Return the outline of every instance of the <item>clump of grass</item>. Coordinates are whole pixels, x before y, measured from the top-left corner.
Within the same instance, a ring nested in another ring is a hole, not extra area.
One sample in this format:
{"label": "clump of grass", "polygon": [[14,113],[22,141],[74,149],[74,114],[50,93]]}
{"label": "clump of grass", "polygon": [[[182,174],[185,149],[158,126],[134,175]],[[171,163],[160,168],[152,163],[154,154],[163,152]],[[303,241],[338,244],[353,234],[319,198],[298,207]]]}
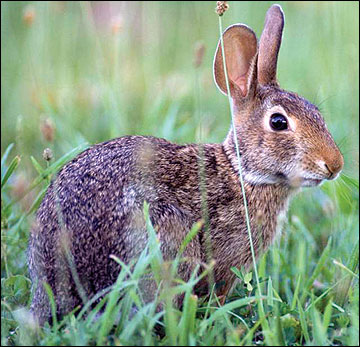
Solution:
{"label": "clump of grass", "polygon": [[[52,177],[64,163],[85,147],[79,147],[85,141],[98,142],[117,136],[136,133],[158,135],[180,142],[193,142],[198,131],[193,114],[201,106],[201,119],[206,119],[206,139],[202,136],[201,141],[220,142],[228,131],[227,106],[213,85],[211,78],[212,49],[216,44],[216,19],[212,3],[181,2],[129,3],[122,8],[121,27],[112,28],[114,21],[88,23],[87,10],[100,11],[96,4],[64,3],[60,12],[55,3],[33,2],[29,20],[24,17],[26,4],[19,2],[2,2],[2,33],[7,39],[2,41],[2,97],[1,224],[1,287],[2,345],[170,345],[270,345],[359,345],[358,230],[359,226],[358,207],[358,50],[354,42],[358,42],[358,34],[352,29],[358,26],[358,4],[282,2],[288,21],[279,65],[279,78],[284,85],[312,99],[327,98],[322,107],[328,125],[337,140],[346,139],[342,144],[345,160],[345,173],[339,180],[302,193],[292,202],[283,235],[258,261],[258,284],[255,275],[233,268],[241,281],[222,308],[213,292],[207,299],[195,297],[191,292],[196,276],[187,284],[177,278],[176,269],[181,258],[171,264],[163,262],[155,241],[147,247],[140,259],[122,270],[115,285],[104,292],[92,309],[88,304],[53,324],[39,328],[31,324],[27,311],[31,297],[26,258],[27,239],[34,213]],[[268,4],[260,2],[238,2],[222,19],[229,24],[241,21],[250,25],[259,33]],[[138,289],[139,277],[151,274],[159,279],[159,292],[154,302],[145,305]],[[206,46],[202,64],[196,67],[196,87],[199,92],[196,102],[192,90],[194,69],[188,52],[198,40]],[[39,128],[45,117],[51,120],[57,135],[49,142]],[[172,297],[184,293],[184,308],[180,311],[172,306]],[[15,197],[14,190],[23,174],[29,185]],[[47,146],[53,151],[54,159],[45,163],[40,157]],[[171,95],[166,89],[168,79],[176,82]],[[165,301],[164,310],[157,311],[155,305],[161,301]],[[32,193],[28,208],[21,202]],[[300,28],[305,40],[295,40]],[[260,316],[259,299],[265,310]],[[265,319],[270,329],[264,332]],[[28,59],[19,59],[18,51]],[[155,258],[149,252],[150,246],[154,250]],[[344,51],[353,52],[348,55],[338,54]],[[260,286],[263,297],[256,294]],[[23,121],[16,123],[21,114]],[[111,26],[103,30],[107,22]]]}

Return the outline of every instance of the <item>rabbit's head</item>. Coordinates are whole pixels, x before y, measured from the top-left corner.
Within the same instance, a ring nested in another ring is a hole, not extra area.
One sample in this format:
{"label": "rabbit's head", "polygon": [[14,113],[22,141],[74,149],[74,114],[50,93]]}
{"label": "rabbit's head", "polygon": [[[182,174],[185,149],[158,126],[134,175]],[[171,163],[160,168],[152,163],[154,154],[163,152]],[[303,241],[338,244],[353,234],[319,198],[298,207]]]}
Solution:
{"label": "rabbit's head", "polygon": [[[284,23],[284,16],[280,5],[273,5],[267,12],[264,29],[259,44],[255,34],[250,28],[242,24],[237,24],[229,27],[223,34],[226,63],[229,86],[233,107],[234,122],[242,159],[242,169],[245,180],[253,184],[270,184],[279,183],[290,186],[314,186],[319,184],[325,179],[333,179],[337,177],[343,166],[343,157],[329,132],[323,119],[317,107],[296,94],[282,90],[279,86],[276,79],[277,58],[281,42]],[[222,55],[221,44],[219,40],[214,60],[214,76],[217,86],[226,95],[227,90]],[[231,131],[226,141],[233,151],[234,145]]]}

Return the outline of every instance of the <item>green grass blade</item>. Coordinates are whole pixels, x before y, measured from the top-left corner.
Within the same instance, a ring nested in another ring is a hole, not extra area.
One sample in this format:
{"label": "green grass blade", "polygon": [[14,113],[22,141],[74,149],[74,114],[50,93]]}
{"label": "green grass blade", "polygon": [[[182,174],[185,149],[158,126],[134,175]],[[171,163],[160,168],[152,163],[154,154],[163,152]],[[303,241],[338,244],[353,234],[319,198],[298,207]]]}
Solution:
{"label": "green grass blade", "polygon": [[190,337],[194,335],[195,331],[194,330],[195,326],[196,308],[197,310],[198,299],[196,295],[191,294],[190,289],[186,294],[182,311],[182,316],[180,320],[179,327],[180,334],[179,341],[180,345],[184,346],[189,345],[189,341]]}
{"label": "green grass blade", "polygon": [[290,309],[293,310],[296,308],[296,303],[298,299],[299,290],[300,288],[301,278],[301,274],[299,274],[297,281],[295,290],[292,301]]}
{"label": "green grass blade", "polygon": [[[212,313],[208,319],[202,321],[200,325],[200,334],[204,332],[212,323],[220,317],[225,315],[228,314],[228,311],[247,305],[254,302],[256,299],[262,300],[257,297],[253,296],[250,297],[248,297],[236,300],[226,304],[223,306],[219,308],[213,313]],[[261,298],[265,300],[266,297]]]}
{"label": "green grass blade", "polygon": [[308,294],[308,292],[313,284],[315,280],[319,275],[330,255],[332,238],[330,237],[326,246],[320,257],[318,262],[314,270],[312,275],[306,282],[303,293],[300,299],[300,302],[303,303],[305,299]]}
{"label": "green grass blade", "polygon": [[7,148],[4,153],[1,159],[1,171],[2,173],[5,167],[5,164],[9,155],[9,154],[14,146],[14,143],[11,143]]}
{"label": "green grass blade", "polygon": [[38,174],[42,175],[44,170],[43,168],[33,156],[30,156],[31,162],[32,160],[33,165],[38,173]]}
{"label": "green grass blade", "polygon": [[64,155],[56,161],[43,171],[43,173],[32,183],[31,188],[33,188],[39,184],[42,180],[47,178],[48,176],[53,174],[59,171],[59,169],[63,167],[64,165],[86,149],[87,147],[88,149],[88,144],[84,143],[73,149]]}
{"label": "green grass blade", "polygon": [[277,345],[282,346],[286,346],[283,329],[281,320],[280,313],[278,308],[278,304],[276,304],[275,315],[277,316],[275,317],[276,323],[276,333]]}
{"label": "green grass blade", "polygon": [[201,229],[203,225],[203,221],[199,221],[194,224],[191,229],[186,235],[180,247],[179,252],[179,256],[182,254],[187,246],[191,241],[198,233]]}
{"label": "green grass blade", "polygon": [[302,333],[305,339],[306,344],[309,345],[310,342],[310,338],[307,324],[306,317],[305,313],[302,307],[300,300],[297,300],[297,305],[299,313],[300,322],[302,330]]}
{"label": "green grass blade", "polygon": [[[313,345],[318,346],[329,346],[326,333],[323,323],[321,320],[320,314],[317,309],[315,305],[312,305],[310,311],[310,315],[312,323],[312,327]],[[312,294],[312,302],[314,298]]]}
{"label": "green grass blade", "polygon": [[323,322],[323,327],[326,332],[329,326],[331,321],[332,311],[332,301],[331,298],[325,308]]}
{"label": "green grass blade", "polygon": [[334,263],[338,266],[343,270],[347,272],[351,276],[349,276],[341,282],[336,291],[335,301],[339,306],[343,307],[348,296],[349,291],[353,277],[358,279],[359,277],[355,272],[358,267],[359,261],[359,239],[353,248],[348,262],[348,267],[338,262]]}
{"label": "green grass blade", "polygon": [[20,162],[20,156],[16,156],[11,162],[4,175],[1,180],[1,189],[4,187],[10,177],[16,169],[18,166]]}
{"label": "green grass blade", "polygon": [[267,300],[267,304],[272,307],[274,305],[273,290],[272,281],[271,276],[268,281],[268,286],[267,295],[269,299]]}
{"label": "green grass blade", "polygon": [[240,342],[239,345],[242,346],[245,344],[247,346],[253,345],[253,336],[255,332],[259,327],[262,323],[263,320],[267,318],[266,317],[260,318],[247,333],[244,337]]}
{"label": "green grass blade", "polygon": [[48,284],[44,282],[43,285],[46,292],[48,296],[50,304],[53,322],[53,326],[55,331],[58,329],[57,312],[55,300],[53,292],[51,288]]}

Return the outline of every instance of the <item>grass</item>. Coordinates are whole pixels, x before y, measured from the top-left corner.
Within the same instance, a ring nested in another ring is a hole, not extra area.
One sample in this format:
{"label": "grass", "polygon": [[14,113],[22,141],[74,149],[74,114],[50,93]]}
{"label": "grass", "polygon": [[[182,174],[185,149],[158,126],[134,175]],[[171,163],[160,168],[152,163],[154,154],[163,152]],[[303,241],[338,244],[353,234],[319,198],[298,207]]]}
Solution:
{"label": "grass", "polygon": [[[120,3],[54,2],[1,2],[1,9],[1,122],[1,237],[2,241],[1,284],[2,345],[317,345],[359,345],[358,228],[359,82],[358,60],[359,6],[357,2],[281,2],[286,18],[284,37],[278,64],[279,81],[285,89],[294,90],[319,106],[333,135],[345,157],[344,173],[338,180],[314,189],[304,189],[292,202],[282,234],[257,262],[262,298],[257,297],[257,284],[253,274],[234,269],[241,282],[222,307],[213,294],[209,300],[195,297],[191,290],[197,279],[195,275],[187,284],[177,280],[177,286],[171,287],[181,256],[171,264],[164,262],[150,224],[148,228],[151,242],[132,270],[124,265],[117,282],[95,309],[67,316],[62,320],[40,329],[31,325],[27,313],[30,297],[30,285],[27,272],[26,251],[29,230],[37,207],[52,177],[61,166],[89,144],[128,134],[154,135],[178,142],[221,142],[227,133],[230,121],[227,100],[216,89],[212,80],[212,58],[218,39],[218,19],[214,12],[215,2],[124,2]],[[265,14],[271,2],[230,2],[230,8],[223,17],[223,27],[238,22],[245,22],[260,36]],[[143,304],[137,281],[149,270],[159,279],[158,301],[166,298],[164,312],[156,312],[156,302]],[[201,41],[206,49],[203,62],[198,68],[193,65],[193,48]],[[172,298],[179,292],[185,292],[185,303],[181,312],[172,307]],[[45,162],[41,155],[47,146],[54,152],[54,160]],[[257,300],[263,300],[264,316],[258,310]],[[50,120],[50,134],[44,130],[45,119]],[[104,306],[104,315],[96,314]]]}

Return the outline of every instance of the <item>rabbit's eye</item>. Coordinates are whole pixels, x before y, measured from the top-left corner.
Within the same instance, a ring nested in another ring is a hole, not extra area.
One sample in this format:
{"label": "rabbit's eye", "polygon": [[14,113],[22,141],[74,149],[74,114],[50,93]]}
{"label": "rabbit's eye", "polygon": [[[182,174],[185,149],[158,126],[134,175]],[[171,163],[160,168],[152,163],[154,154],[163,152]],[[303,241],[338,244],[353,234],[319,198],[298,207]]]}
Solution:
{"label": "rabbit's eye", "polygon": [[285,116],[279,113],[275,113],[271,115],[270,120],[270,125],[273,130],[278,131],[285,130],[289,127],[288,126],[287,120]]}

